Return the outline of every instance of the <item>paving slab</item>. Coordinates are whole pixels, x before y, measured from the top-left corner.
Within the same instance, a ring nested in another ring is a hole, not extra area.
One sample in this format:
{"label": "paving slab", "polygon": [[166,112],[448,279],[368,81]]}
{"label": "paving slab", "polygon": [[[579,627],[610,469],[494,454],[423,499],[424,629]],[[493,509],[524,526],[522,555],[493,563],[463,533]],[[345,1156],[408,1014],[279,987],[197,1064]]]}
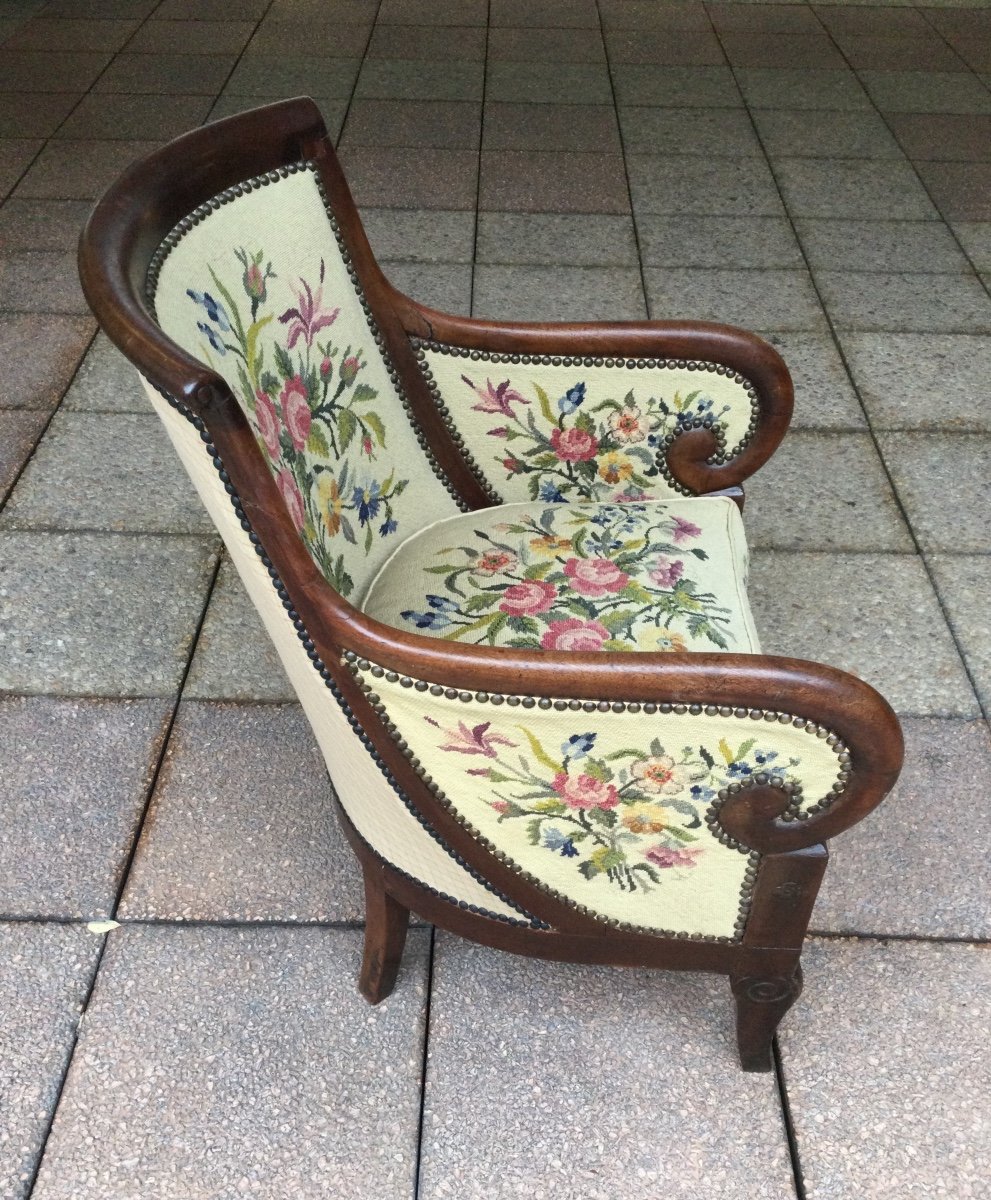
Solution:
{"label": "paving slab", "polygon": [[19,474],[32,453],[48,418],[45,412],[24,410],[4,413],[0,425],[0,503],[6,500]]}
{"label": "paving slab", "polygon": [[764,652],[812,660],[852,672],[877,688],[901,715],[979,717],[980,709],[923,564],[917,556],[888,553],[808,553],[758,550],[752,557],[749,593]]}
{"label": "paving slab", "polygon": [[755,549],[887,551],[911,552],[915,547],[869,434],[795,431],[790,432],[771,460],[746,484],[745,524],[748,544]]}
{"label": "paving slab", "polygon": [[92,86],[113,56],[111,51],[87,52],[75,50],[55,52],[0,49],[0,88],[5,93],[34,93],[84,91]]}
{"label": "paving slab", "polygon": [[[238,58],[236,54],[125,53],[118,54],[96,82],[93,90],[98,93],[172,95],[215,95],[225,84]],[[276,63],[272,65],[272,73],[277,75],[280,64]]]}
{"label": "paving slab", "polygon": [[620,1195],[633,1200],[704,1195],[792,1200],[794,1190],[773,1075],[749,1075],[739,1070],[733,1033],[732,1001],[725,980],[693,974],[585,967],[523,959],[439,935],[435,950],[420,1181],[424,1198],[498,1196],[503,1200],[552,1196],[565,1200],[602,1200]]}
{"label": "paving slab", "polygon": [[580,27],[561,28],[540,26],[535,20],[524,20],[516,27],[499,26],[490,29],[487,42],[487,61],[533,62],[556,65],[565,69],[576,63],[588,63],[605,64],[605,53],[602,36],[599,30]]}
{"label": "paving slab", "polygon": [[835,111],[816,109],[754,108],[753,117],[765,151],[771,158],[809,155],[813,148],[815,158],[866,159],[903,159],[903,154],[881,117],[873,111]]}
{"label": "paving slab", "polygon": [[831,220],[799,219],[794,224],[812,270],[844,270],[856,272],[875,271],[888,272],[896,263],[900,272],[942,273],[970,272],[971,266],[952,234],[942,222],[928,221]]}
{"label": "paving slab", "polygon": [[465,150],[352,146],[342,151],[341,161],[357,204],[362,207],[391,207],[417,209],[475,210],[479,156],[473,151]]}
{"label": "paving slab", "polygon": [[749,114],[741,108],[670,108],[635,106],[625,106],[618,109],[625,150],[630,153],[718,156],[761,156],[762,151]]}
{"label": "paving slab", "polygon": [[698,214],[675,216],[638,214],[637,223],[642,259],[645,265],[677,267],[738,268],[752,269],[803,268],[805,261],[790,224],[784,217],[721,217]]}
{"label": "paving slab", "polygon": [[991,217],[991,162],[919,162],[916,168],[934,202],[945,219],[949,221],[988,221]]}
{"label": "paving slab", "polygon": [[6,1200],[27,1200],[51,1114],[57,1102],[62,1079],[73,1048],[80,1011],[87,995],[103,939],[79,927],[20,923],[0,924],[0,1010],[5,1014],[0,1035],[0,1093],[4,1098],[4,1119],[0,1134],[0,1191]]}
{"label": "paving slab", "polygon": [[622,151],[616,114],[612,105],[583,105],[580,114],[575,114],[574,104],[500,102],[489,99],[484,108],[482,135],[484,150],[576,151],[597,151],[616,155]]}
{"label": "paving slab", "polygon": [[122,105],[119,95],[91,93],[84,98],[66,121],[60,126],[55,135],[58,139],[103,139],[107,138],[164,139],[174,138],[203,122],[212,103],[210,95],[170,95],[166,103],[160,95],[130,95]]}
{"label": "paving slab", "polygon": [[390,282],[401,291],[429,307],[467,315],[471,305],[472,269],[469,263],[424,263],[403,261],[395,262],[380,260],[380,265]]}
{"label": "paving slab", "polygon": [[991,1170],[991,1142],[986,1099],[991,1090],[991,1058],[987,1053],[987,1029],[991,1014],[991,956],[986,949],[957,945],[829,941],[811,944],[803,955],[807,990],[780,1034],[785,1079],[808,1200],[847,1200],[851,1196],[932,1198],[949,1196],[976,1200],[986,1194]]}
{"label": "paving slab", "polygon": [[781,157],[774,160],[773,169],[789,213],[793,217],[818,218],[906,220],[932,220],[938,214],[911,165],[904,161],[874,161],[862,159],[826,159]]}
{"label": "paving slab", "polygon": [[117,929],[111,937],[34,1192],[35,1200],[102,1200],[120,1194],[135,1200],[160,1200],[164,1196],[250,1196],[255,1200],[307,1200],[341,1195],[366,1200],[413,1195],[425,996],[426,933],[413,931],[395,994],[377,1007],[369,1008],[354,986],[361,941],[357,930],[176,928]]}
{"label": "paving slab", "polygon": [[784,211],[777,187],[766,163],[758,158],[704,158],[688,156],[631,155],[626,159],[634,214],[698,214],[732,216],[784,216]]}
{"label": "paving slab", "polygon": [[[214,103],[210,111],[209,120],[215,120],[286,99],[286,94],[274,92],[249,96],[223,93]],[[322,97],[310,95],[318,106],[331,139],[336,141],[343,126],[348,104],[348,98],[330,97]]]}
{"label": "paving slab", "polygon": [[171,712],[171,705],[163,701],[77,701],[38,697],[8,697],[0,700],[0,806],[4,835],[0,849],[0,915],[20,917],[92,919],[111,915]]}
{"label": "paving slab", "polygon": [[120,909],[122,917],[185,920],[361,921],[365,912],[360,868],[337,826],[333,808],[333,793],[322,757],[299,705],[244,705],[188,702],[182,703]]}
{"label": "paving slab", "polygon": [[826,330],[825,317],[807,270],[737,270],[662,268],[646,268],[643,273],[651,316],[656,319],[675,318],[713,321],[747,327],[755,326],[788,330]]}
{"label": "paving slab", "polygon": [[950,226],[977,271],[985,272],[991,271],[991,221],[951,221]]}
{"label": "paving slab", "polygon": [[211,533],[213,526],[180,463],[157,416],[122,413],[59,412],[55,416],[0,517],[0,529],[80,529],[158,533]]}
{"label": "paving slab", "polygon": [[979,435],[905,432],[879,434],[879,444],[901,501],[923,552],[991,553],[991,497],[987,486],[991,476],[991,438]]}
{"label": "paving slab", "polygon": [[101,330],[83,359],[61,406],[67,411],[150,414],[151,407],[140,381],[137,370],[110,341]]}
{"label": "paving slab", "polygon": [[886,119],[906,154],[914,160],[962,161],[975,161],[991,159],[991,115],[966,114],[889,113]]}
{"label": "paving slab", "polygon": [[3,138],[0,142],[0,199],[11,191],[37,154],[43,144],[40,140],[19,138]]}
{"label": "paving slab", "polygon": [[703,29],[680,30],[662,29],[641,30],[608,29],[605,38],[609,61],[613,64],[655,64],[660,66],[703,65],[723,65],[726,61],[724,50],[714,33]]}
{"label": "paving slab", "polygon": [[481,104],[470,101],[358,99],[352,104],[348,112],[347,126],[341,145],[395,146],[476,150],[480,143]]}
{"label": "paving slab", "polygon": [[829,69],[784,69],[749,67],[736,67],[733,72],[749,108],[834,110],[845,111],[871,109],[871,100],[852,71]]}
{"label": "paving slab", "polygon": [[[484,66],[481,62],[442,62],[366,59],[361,67],[354,93],[356,98],[369,99],[464,101],[481,101],[483,96]],[[257,87],[265,80],[264,64],[260,64]],[[322,94],[335,95],[334,91],[326,91]],[[516,99],[527,99],[524,95]]]}
{"label": "paving slab", "polygon": [[71,252],[23,251],[9,254],[0,254],[0,312],[53,313],[88,315],[89,311],[80,286],[75,265],[75,254]]}
{"label": "paving slab", "polygon": [[869,95],[882,113],[895,112],[979,114],[991,112],[991,94],[976,75],[966,71],[878,70],[860,70],[858,74]]}
{"label": "paving slab", "polygon": [[183,21],[154,19],[145,23],[128,42],[127,51],[153,54],[168,53],[183,54],[214,54],[237,53],[243,50],[254,30],[254,22],[234,20],[214,21]]}
{"label": "paving slab", "polygon": [[864,414],[833,338],[823,332],[762,331],[762,336],[772,344],[784,358],[792,377],[795,391],[795,403],[791,425],[795,429],[815,428],[856,430],[867,427]]}
{"label": "paving slab", "polygon": [[615,66],[611,72],[617,105],[653,106],[681,108],[742,107],[742,97],[731,69],[726,66],[663,66],[628,64]]}
{"label": "paving slab", "polygon": [[906,750],[905,766],[894,791],[864,821],[830,842],[830,862],[811,922],[814,931],[865,935],[963,939],[991,939],[991,899],[984,875],[991,848],[991,826],[975,818],[975,798],[991,791],[991,736],[986,722],[911,718],[903,721]]}
{"label": "paving slab", "polygon": [[498,211],[602,213],[629,213],[630,199],[623,159],[619,154],[576,152],[482,151],[479,181],[479,207]]}
{"label": "paving slab", "polygon": [[[566,70],[552,70],[544,63],[496,61],[486,64],[484,79],[484,95],[487,100],[500,102],[597,105],[612,104],[613,96],[609,73],[604,64],[569,63]],[[479,75],[479,99],[482,92],[482,79]]]}
{"label": "paving slab", "polygon": [[989,616],[988,597],[991,593],[991,560],[988,556],[934,555],[928,559],[936,581],[936,586],[986,714],[991,714],[991,620]]}
{"label": "paving slab", "polygon": [[875,331],[961,333],[991,333],[991,299],[977,276],[958,274],[929,275],[817,270],[814,274],[827,308],[837,328]]}
{"label": "paving slab", "polygon": [[[153,140],[80,139],[48,142],[15,190],[17,198],[88,200],[95,201],[132,162],[156,149],[160,143]],[[74,277],[75,266],[70,264]]]}
{"label": "paving slab", "polygon": [[156,537],[110,534],[0,532],[0,634],[5,638],[5,653],[0,659],[0,689],[29,693],[153,697],[174,695],[183,674],[216,561],[217,546],[213,539],[176,536]]}
{"label": "paving slab", "polygon": [[255,96],[281,92],[284,96],[310,93],[333,98],[348,98],[352,93],[360,64],[359,58],[341,59],[296,55],[288,55],[274,61],[270,54],[243,54],[228,79],[225,71],[217,86],[209,89],[214,95],[222,86],[225,94]]}
{"label": "paving slab", "polygon": [[647,315],[640,272],[635,268],[479,265],[475,270],[472,315],[486,319],[534,321],[582,321],[643,320]]}
{"label": "paving slab", "polygon": [[361,219],[376,257],[381,260],[433,263],[470,263],[472,259],[476,219],[473,211],[415,210],[366,208],[361,211]]}
{"label": "paving slab", "polygon": [[9,198],[0,209],[0,243],[6,252],[33,250],[56,252],[75,251],[81,230],[92,209],[92,204],[86,201],[37,200]]}
{"label": "paving slab", "polygon": [[842,331],[839,336],[855,382],[875,428],[991,432],[991,407],[979,399],[991,373],[991,337],[956,334],[915,333],[909,334]]}
{"label": "paving slab", "polygon": [[618,214],[598,214],[490,212],[478,213],[478,236],[475,254],[478,263],[577,266],[638,266],[637,246],[632,217]]}
{"label": "paving slab", "polygon": [[0,109],[0,137],[26,138],[51,136],[80,99],[82,92],[73,90],[63,92],[43,93],[36,92],[6,93]]}

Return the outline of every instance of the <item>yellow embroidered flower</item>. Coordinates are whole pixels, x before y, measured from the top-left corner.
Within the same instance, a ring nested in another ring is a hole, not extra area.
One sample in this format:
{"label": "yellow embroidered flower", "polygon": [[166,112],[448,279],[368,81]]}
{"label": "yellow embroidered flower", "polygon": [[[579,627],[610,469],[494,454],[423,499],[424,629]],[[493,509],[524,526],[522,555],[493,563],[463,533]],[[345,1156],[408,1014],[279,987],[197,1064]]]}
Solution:
{"label": "yellow embroidered flower", "polygon": [[341,525],[341,515],[343,504],[336,481],[328,472],[321,472],[318,478],[317,488],[320,507],[330,537],[334,536],[339,532]]}
{"label": "yellow embroidered flower", "polygon": [[601,478],[610,485],[615,485],[628,479],[634,474],[634,464],[627,456],[617,451],[612,451],[605,454],[600,461],[598,473]]}
{"label": "yellow embroidered flower", "polygon": [[667,826],[667,814],[665,809],[659,804],[647,802],[640,802],[625,806],[621,820],[623,825],[632,832],[636,834],[659,833]]}
{"label": "yellow embroidered flower", "polygon": [[547,535],[531,539],[529,545],[534,552],[548,557],[554,557],[564,551],[573,549],[572,542],[569,538]]}
{"label": "yellow embroidered flower", "polygon": [[646,634],[642,639],[639,646],[640,650],[646,652],[654,650],[664,652],[680,653],[689,650],[683,635],[666,629],[662,629],[652,633]]}

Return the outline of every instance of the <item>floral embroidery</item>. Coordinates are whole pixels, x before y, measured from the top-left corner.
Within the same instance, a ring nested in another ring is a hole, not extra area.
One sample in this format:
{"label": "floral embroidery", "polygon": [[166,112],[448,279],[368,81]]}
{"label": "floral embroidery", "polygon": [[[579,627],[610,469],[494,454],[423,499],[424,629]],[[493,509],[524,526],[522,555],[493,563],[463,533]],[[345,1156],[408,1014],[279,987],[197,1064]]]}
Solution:
{"label": "floral embroidery", "polygon": [[622,400],[609,397],[593,400],[584,381],[578,380],[555,400],[538,384],[532,384],[535,403],[508,379],[497,383],[487,378],[483,386],[465,374],[461,380],[480,400],[471,406],[475,411],[499,416],[500,423],[485,431],[502,445],[492,460],[506,472],[506,478],[525,477],[529,498],[551,502],[586,500],[627,502],[651,498],[651,489],[660,476],[658,462],[666,438],[700,419],[721,426],[731,406],[725,403],[717,412],[714,402],[701,388],[666,399],[661,396],[637,397],[631,389]]}
{"label": "floral embroidery", "polygon": [[[261,447],[292,519],[325,576],[346,597],[354,586],[341,554],[333,555],[331,541],[339,535],[368,554],[376,537],[391,536],[399,527],[394,504],[409,483],[377,465],[378,451],[386,447],[386,425],[374,406],[378,391],[359,378],[367,363],[360,348],[334,340],[333,328],[341,310],[324,299],[325,266],[321,258],[316,281],[299,278],[291,287],[295,303],[279,313],[271,304],[269,282],[279,277],[262,251],[235,248],[232,255],[240,265],[241,297],[210,268],[213,291],[186,290],[186,295],[206,316],[196,324],[214,353],[235,358],[237,377]],[[268,334],[282,325],[285,341],[263,342],[263,330]]]}
{"label": "floral embroidery", "polygon": [[489,721],[469,729],[462,721],[457,730],[446,730],[430,717],[423,718],[443,735],[438,751],[485,757],[491,764],[466,768],[467,775],[483,778],[494,786],[483,800],[497,815],[498,823],[523,821],[527,844],[574,861],[575,870],[588,881],[600,876],[626,892],[649,891],[697,866],[709,848],[702,815],[719,790],[734,780],[746,779],[759,772],[790,783],[801,761],[758,746],[757,738],[747,739],[734,750],[723,737],[714,748],[686,746],[675,753],[653,738],[648,748],[624,748],[596,757],[597,732],[572,733],[560,746],[556,756],[546,750],[534,732],[522,724],[494,732]]}
{"label": "floral embroidery", "polygon": [[651,649],[685,651],[687,639],[702,640],[722,649],[729,648],[725,631],[730,621],[729,610],[717,604],[714,594],[701,590],[691,577],[691,561],[708,559],[704,549],[690,544],[701,535],[700,527],[681,517],[649,505],[633,504],[588,507],[555,507],[492,527],[507,536],[505,543],[478,529],[475,536],[485,544],[481,551],[472,546],[449,547],[437,553],[443,562],[422,568],[429,574],[442,577],[444,594],[426,593],[423,608],[402,610],[401,617],[418,629],[428,629],[445,638],[524,648],[582,651]]}

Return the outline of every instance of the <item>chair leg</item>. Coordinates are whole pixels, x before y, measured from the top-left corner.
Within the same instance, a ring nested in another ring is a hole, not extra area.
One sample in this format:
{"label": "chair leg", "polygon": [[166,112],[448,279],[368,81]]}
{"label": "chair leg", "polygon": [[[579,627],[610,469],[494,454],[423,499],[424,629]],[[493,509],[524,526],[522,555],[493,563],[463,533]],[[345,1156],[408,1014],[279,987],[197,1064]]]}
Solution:
{"label": "chair leg", "polygon": [[394,987],[404,948],[408,927],[409,911],[385,891],[380,871],[373,865],[364,870],[366,920],[363,959],[359,981],[359,990],[370,1004],[378,1004],[390,994]]}
{"label": "chair leg", "polygon": [[801,968],[799,964],[791,977],[775,976],[765,978],[754,976],[731,976],[730,982],[736,1003],[738,1048],[742,1066],[745,1071],[767,1071],[772,1070],[771,1043],[780,1021],[801,993],[803,984]]}

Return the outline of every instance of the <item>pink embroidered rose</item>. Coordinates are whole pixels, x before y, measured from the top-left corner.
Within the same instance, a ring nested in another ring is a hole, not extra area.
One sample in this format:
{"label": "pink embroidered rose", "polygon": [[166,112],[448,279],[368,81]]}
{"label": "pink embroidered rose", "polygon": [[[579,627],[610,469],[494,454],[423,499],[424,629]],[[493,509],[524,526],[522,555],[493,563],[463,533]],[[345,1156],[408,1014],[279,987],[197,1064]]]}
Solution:
{"label": "pink embroidered rose", "polygon": [[600,622],[573,618],[551,622],[541,640],[541,646],[545,649],[580,652],[601,650],[604,642],[610,638],[609,632]]}
{"label": "pink embroidered rose", "polygon": [[609,560],[604,558],[579,559],[570,557],[564,564],[564,573],[571,581],[573,587],[579,594],[591,598],[600,598],[612,592],[618,592],[626,586],[630,577]]}
{"label": "pink embroidered rose", "polygon": [[258,390],[256,394],[255,416],[259,432],[271,458],[276,459],[280,456],[280,424],[278,414],[273,401],[265,392]]}
{"label": "pink embroidered rose", "polygon": [[311,424],[311,416],[306,387],[300,376],[297,375],[287,381],[280,394],[280,401],[286,427],[296,451],[303,449],[309,436]]}
{"label": "pink embroidered rose", "polygon": [[526,580],[509,586],[503,593],[498,609],[512,616],[531,615],[546,611],[552,607],[557,594],[556,587],[552,584],[537,580]]}
{"label": "pink embroidered rose", "polygon": [[675,516],[672,532],[673,539],[676,543],[680,543],[690,538],[699,536],[702,530],[696,525],[680,517]]}
{"label": "pink embroidered rose", "polygon": [[298,531],[305,525],[305,512],[303,498],[295,479],[288,470],[282,469],[276,477],[276,483],[289,510],[291,518]]}
{"label": "pink embroidered rose", "polygon": [[658,559],[656,566],[649,573],[650,580],[660,587],[666,589],[673,588],[684,572],[684,563],[680,560],[671,560],[663,556]]}
{"label": "pink embroidered rose", "polygon": [[697,865],[697,861],[702,852],[701,848],[683,848],[675,849],[659,844],[646,853],[645,858],[654,865],[661,868],[690,867]]}
{"label": "pink embroidered rose", "polygon": [[574,809],[613,808],[618,804],[618,792],[614,786],[586,773],[575,776],[560,771],[554,778],[551,785],[567,806]]}
{"label": "pink embroidered rose", "polygon": [[594,435],[579,428],[573,428],[566,431],[556,427],[552,433],[550,441],[553,450],[561,460],[573,462],[586,461],[595,457],[599,445],[598,440]]}
{"label": "pink embroidered rose", "polygon": [[484,574],[492,575],[512,569],[518,562],[517,556],[511,552],[499,550],[490,550],[478,556],[473,565],[473,571]]}

